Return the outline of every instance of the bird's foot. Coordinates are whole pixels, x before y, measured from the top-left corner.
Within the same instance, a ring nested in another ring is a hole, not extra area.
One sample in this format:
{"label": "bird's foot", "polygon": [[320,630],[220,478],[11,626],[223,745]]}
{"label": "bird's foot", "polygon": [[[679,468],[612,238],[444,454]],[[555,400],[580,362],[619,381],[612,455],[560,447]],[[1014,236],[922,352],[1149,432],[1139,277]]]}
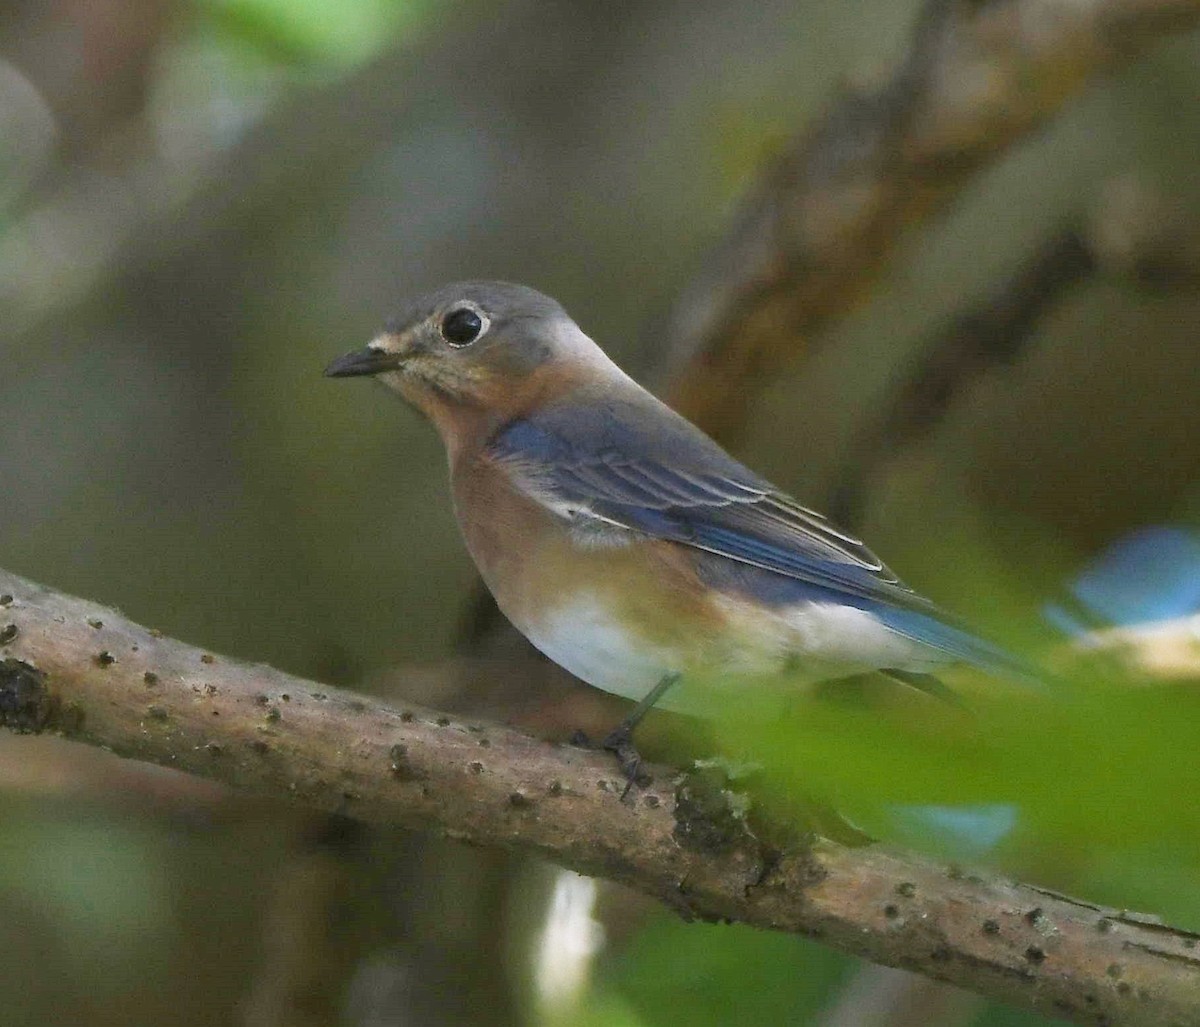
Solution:
{"label": "bird's foot", "polygon": [[[641,773],[642,758],[631,740],[633,732],[654,705],[681,678],[678,673],[670,673],[661,678],[655,686],[600,743],[600,748],[614,754],[627,783],[621,797],[623,801],[634,786],[646,787],[653,781],[649,775]],[[570,743],[584,747],[592,747],[588,738],[582,731],[575,731]]]}
{"label": "bird's foot", "polygon": [[613,754],[626,781],[626,785],[620,798],[625,799],[634,786],[645,787],[652,783],[652,778],[641,771],[642,759],[632,740],[632,726],[623,722],[603,739],[601,748]]}
{"label": "bird's foot", "polygon": [[641,771],[642,758],[632,741],[632,728],[623,722],[612,731],[598,744],[594,743],[589,735],[581,730],[576,730],[569,739],[569,744],[582,748],[609,752],[614,755],[626,784],[620,798],[625,799],[634,786],[645,787],[652,782],[652,778]]}

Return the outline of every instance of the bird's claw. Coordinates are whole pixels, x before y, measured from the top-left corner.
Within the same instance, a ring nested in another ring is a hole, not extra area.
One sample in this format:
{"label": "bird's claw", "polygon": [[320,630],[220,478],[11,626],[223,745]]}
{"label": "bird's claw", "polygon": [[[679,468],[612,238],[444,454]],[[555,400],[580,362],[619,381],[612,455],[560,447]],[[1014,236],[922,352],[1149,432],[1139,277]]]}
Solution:
{"label": "bird's claw", "polygon": [[632,731],[622,725],[607,735],[601,744],[601,749],[613,753],[627,784],[620,798],[625,799],[634,786],[645,787],[652,783],[652,778],[641,771],[642,759],[632,740]]}
{"label": "bird's claw", "polygon": [[645,787],[652,783],[652,777],[641,772],[642,759],[632,740],[632,730],[623,724],[610,732],[597,746],[583,730],[576,729],[570,737],[569,744],[581,748],[606,751],[614,755],[626,784],[620,797],[624,800],[635,785],[639,787]]}

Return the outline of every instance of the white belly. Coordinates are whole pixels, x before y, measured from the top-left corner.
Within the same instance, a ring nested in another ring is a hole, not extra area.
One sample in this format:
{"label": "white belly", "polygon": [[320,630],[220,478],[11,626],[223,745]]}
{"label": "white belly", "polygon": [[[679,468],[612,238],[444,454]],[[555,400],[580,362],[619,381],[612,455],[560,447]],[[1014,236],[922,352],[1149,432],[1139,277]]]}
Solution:
{"label": "white belly", "polygon": [[[925,672],[946,662],[945,656],[886,627],[868,612],[840,605],[808,603],[772,610],[731,598],[720,600],[726,628],[670,645],[652,642],[612,614],[607,605],[584,592],[539,618],[537,623],[517,625],[535,647],[572,674],[597,688],[634,700],[640,699],[666,675],[679,673],[683,679],[665,695],[659,706],[690,713],[710,709],[714,690],[728,698],[742,687],[771,685],[772,692],[797,690],[816,682],[884,668]],[[699,694],[696,685],[702,685],[708,694]]]}
{"label": "white belly", "polygon": [[895,669],[916,672],[929,671],[948,662],[945,654],[894,631],[869,612],[841,604],[809,602],[771,609],[737,598],[725,597],[718,600],[726,616],[730,633],[742,639],[745,648],[755,653],[774,654],[790,667],[796,666],[807,681],[812,681],[883,669]]}
{"label": "white belly", "polygon": [[[634,700],[640,699],[668,674],[681,673],[685,655],[668,647],[649,645],[614,618],[602,603],[584,594],[539,619],[538,623],[517,625],[536,648],[577,677],[595,687]],[[668,708],[672,706],[669,692],[662,704]]]}

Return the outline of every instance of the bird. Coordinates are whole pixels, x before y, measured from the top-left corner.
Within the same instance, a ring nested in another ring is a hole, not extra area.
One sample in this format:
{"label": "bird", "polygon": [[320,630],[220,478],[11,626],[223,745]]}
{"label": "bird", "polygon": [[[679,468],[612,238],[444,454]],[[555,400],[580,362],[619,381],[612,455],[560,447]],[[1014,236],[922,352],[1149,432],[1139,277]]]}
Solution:
{"label": "bird", "polygon": [[501,611],[536,648],[583,682],[637,703],[604,741],[632,782],[641,763],[631,735],[650,707],[702,711],[712,682],[727,682],[735,703],[749,702],[737,682],[772,680],[785,690],[870,672],[883,672],[945,697],[934,671],[962,660],[996,672],[1013,671],[1018,662],[905,585],[861,540],[762,478],[620,369],[555,300],[527,286],[497,281],[467,281],[444,286],[405,305],[367,346],[336,358],[324,371],[331,378],[371,376],[396,392],[434,423],[447,452],[454,509],[467,548]]}

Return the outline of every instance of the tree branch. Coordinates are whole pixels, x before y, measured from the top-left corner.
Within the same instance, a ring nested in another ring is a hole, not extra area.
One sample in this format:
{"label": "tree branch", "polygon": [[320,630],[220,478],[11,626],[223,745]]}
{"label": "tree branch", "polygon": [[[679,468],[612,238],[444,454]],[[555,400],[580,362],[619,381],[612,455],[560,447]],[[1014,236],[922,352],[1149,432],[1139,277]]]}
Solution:
{"label": "tree branch", "polygon": [[931,435],[942,424],[952,404],[967,387],[998,366],[1013,363],[1036,334],[1043,319],[1077,287],[1098,274],[1117,277],[1151,293],[1195,292],[1200,283],[1200,226],[1176,203],[1160,197],[1128,175],[1110,182],[1091,210],[1077,215],[1050,237],[1009,277],[957,315],[934,336],[874,420],[862,424],[828,509],[835,520],[852,527],[859,525],[871,487],[899,455]]}
{"label": "tree branch", "polygon": [[1197,936],[999,879],[971,875],[880,846],[846,848],[821,839],[782,852],[765,843],[715,795],[665,767],[650,767],[655,782],[626,803],[613,762],[605,755],[543,742],[496,725],[465,724],[420,708],[397,709],[273,670],[220,658],[131,623],[116,612],[0,572],[0,723],[19,731],[51,731],[131,757],[371,822],[430,827],[468,843],[521,847],[569,867],[632,885],[689,916],[733,921],[802,934],[868,959],[920,972],[1012,1003],[1088,1023],[1143,1025],[1195,1022],[1200,985]]}
{"label": "tree branch", "polygon": [[1200,0],[926,0],[908,55],[895,75],[876,89],[846,95],[808,132],[791,145],[745,203],[736,224],[679,297],[668,325],[668,402],[728,445],[744,425],[748,409],[775,369],[796,361],[813,335],[865,297],[890,250],[906,230],[928,219],[960,194],[973,175],[1050,118],[1098,74],[1141,53],[1167,33],[1200,21]]}
{"label": "tree branch", "polygon": [[829,503],[830,515],[840,523],[853,527],[860,524],[873,480],[903,452],[932,433],[943,422],[953,402],[965,388],[998,365],[1012,363],[1033,336],[1044,315],[1093,273],[1096,265],[1092,252],[1077,227],[1067,226],[1047,240],[1014,275],[994,289],[986,299],[959,315],[933,339],[919,361],[895,389],[879,416],[859,429],[850,457],[845,462],[842,478]]}

